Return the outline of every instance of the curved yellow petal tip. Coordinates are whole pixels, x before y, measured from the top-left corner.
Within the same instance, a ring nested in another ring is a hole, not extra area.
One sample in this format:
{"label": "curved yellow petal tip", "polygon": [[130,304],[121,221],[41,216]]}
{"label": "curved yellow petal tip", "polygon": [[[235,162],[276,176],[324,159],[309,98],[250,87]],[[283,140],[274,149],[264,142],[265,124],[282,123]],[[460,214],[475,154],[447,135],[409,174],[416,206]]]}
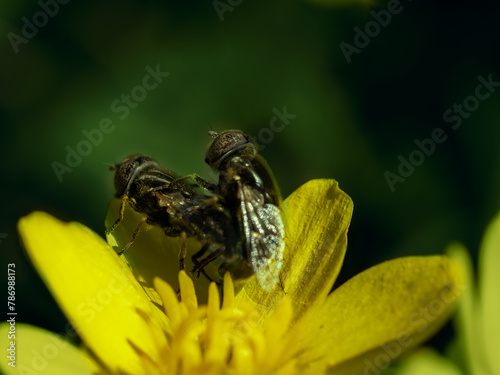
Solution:
{"label": "curved yellow petal tip", "polygon": [[130,270],[101,237],[83,225],[75,222],[65,223],[44,212],[35,212],[19,220],[18,228],[27,253],[35,267],[68,319],[87,345],[111,369],[124,369],[141,375],[141,363],[136,351],[131,344],[145,352],[153,350],[151,338],[147,335],[147,324],[137,311],[139,309],[161,319],[156,309],[134,277]]}
{"label": "curved yellow petal tip", "polygon": [[285,228],[285,248],[283,256],[283,264],[279,277],[279,281],[272,290],[263,290],[255,279],[250,279],[236,297],[238,303],[245,301],[253,304],[260,312],[264,320],[269,316],[286,294],[291,300],[294,306],[294,319],[299,318],[305,310],[315,302],[319,303],[328,295],[339,272],[344,258],[347,245],[347,234],[353,210],[353,203],[350,197],[338,187],[338,183],[334,180],[328,179],[317,179],[308,182],[297,189],[283,202],[281,207]]}
{"label": "curved yellow petal tip", "polygon": [[286,293],[294,300],[301,300],[301,304],[309,306],[314,300],[324,298],[330,291],[342,265],[347,246],[347,234],[353,210],[353,203],[351,198],[339,188],[338,184],[335,180],[323,179],[309,181],[298,189],[283,203],[286,231],[286,246],[282,276]]}
{"label": "curved yellow petal tip", "polygon": [[302,353],[303,361],[307,363],[308,359],[323,358],[315,362],[318,367],[321,363],[332,368],[331,372],[341,374],[361,373],[371,366],[379,370],[406,350],[413,347],[433,334],[449,316],[464,288],[464,272],[458,263],[446,256],[431,256],[427,257],[405,257],[381,263],[355,276],[330,294],[324,304],[316,308],[311,309],[305,317],[301,332],[312,351]]}

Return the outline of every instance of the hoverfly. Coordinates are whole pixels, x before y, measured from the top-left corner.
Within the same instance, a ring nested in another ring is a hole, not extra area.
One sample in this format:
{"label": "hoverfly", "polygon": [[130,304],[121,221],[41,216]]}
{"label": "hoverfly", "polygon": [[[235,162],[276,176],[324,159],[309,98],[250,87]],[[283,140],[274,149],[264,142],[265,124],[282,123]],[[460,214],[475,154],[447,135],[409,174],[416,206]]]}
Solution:
{"label": "hoverfly", "polygon": [[239,240],[231,253],[226,250],[224,254],[225,262],[222,266],[233,274],[237,278],[243,278],[255,273],[257,280],[262,287],[267,290],[273,287],[278,282],[283,260],[285,230],[279,207],[281,200],[280,193],[271,171],[264,159],[257,152],[257,147],[251,137],[241,131],[231,130],[222,133],[208,132],[214,139],[207,150],[205,162],[219,173],[218,185],[204,184],[205,188],[212,190],[221,197],[224,207],[229,213]]}
{"label": "hoverfly", "polygon": [[[144,215],[133,233],[132,237],[125,247],[118,252],[119,256],[132,245],[144,223],[161,227],[166,235],[172,237],[182,236],[183,242],[179,254],[179,261],[180,269],[184,269],[184,261],[187,250],[186,237],[195,237],[203,243],[202,247],[199,252],[191,257],[195,266],[191,272],[199,276],[200,271],[210,280],[203,269],[207,264],[234,246],[233,243],[235,238],[229,216],[222,206],[218,203],[218,197],[210,194],[196,185],[189,184],[186,179],[161,166],[152,158],[137,154],[129,156],[111,168],[115,173],[114,180],[115,196],[121,199],[118,220],[105,232],[109,234],[123,221],[125,206],[127,201],[134,210]],[[207,251],[211,253],[200,262],[197,260]]]}

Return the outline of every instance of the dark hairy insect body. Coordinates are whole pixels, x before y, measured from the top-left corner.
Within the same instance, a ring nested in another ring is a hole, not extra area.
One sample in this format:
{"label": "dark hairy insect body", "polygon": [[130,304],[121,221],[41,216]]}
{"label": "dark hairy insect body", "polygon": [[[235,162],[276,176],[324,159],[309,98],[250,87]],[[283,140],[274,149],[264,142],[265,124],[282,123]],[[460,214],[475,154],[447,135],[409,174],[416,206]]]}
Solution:
{"label": "dark hairy insect body", "polygon": [[[131,155],[113,167],[115,171],[115,184],[116,196],[122,199],[119,218],[111,227],[106,230],[107,234],[111,233],[123,220],[125,204],[129,203],[132,208],[143,215],[142,219],[135,230],[130,241],[119,253],[120,255],[131,246],[144,223],[161,227],[167,236],[174,237],[196,237],[202,244],[201,254],[209,252],[209,259],[204,262],[208,262],[218,257],[222,253],[224,248],[233,246],[234,238],[233,229],[227,214],[219,203],[217,197],[196,185],[191,185],[183,178],[171,171],[158,165],[156,161],[151,158],[141,155]],[[187,250],[185,240],[179,252],[180,268],[184,270],[184,260]],[[202,272],[205,264],[197,262],[197,258],[193,257],[195,268],[192,272]]]}
{"label": "dark hairy insect body", "polygon": [[223,266],[237,278],[243,278],[255,274],[258,282],[265,289],[272,288],[279,280],[279,274],[283,262],[284,240],[284,227],[279,208],[281,200],[278,188],[271,171],[264,159],[257,152],[256,145],[250,137],[241,131],[231,130],[220,134],[210,133],[215,137],[207,152],[205,161],[220,173],[218,185],[209,187],[215,191],[221,198],[223,206],[229,213],[237,234],[237,245],[224,253],[225,262]]}
{"label": "dark hairy insect body", "polygon": [[[133,242],[144,222],[161,227],[167,236],[184,238],[179,254],[180,269],[184,269],[184,260],[187,250],[185,238],[194,236],[203,244],[200,250],[191,257],[195,265],[192,272],[198,277],[201,271],[210,279],[204,271],[205,266],[218,258],[221,263],[219,267],[220,277],[228,270],[234,279],[243,279],[255,274],[257,280],[264,289],[270,289],[278,283],[283,260],[285,231],[279,207],[281,198],[272,173],[266,162],[257,152],[257,147],[251,138],[241,131],[231,130],[220,134],[210,132],[214,139],[207,151],[205,162],[219,173],[218,185],[208,182],[196,175],[181,177],[169,170],[161,167],[153,159],[140,155],[131,155],[114,167],[116,196],[122,199],[119,218],[106,232],[111,233],[123,219],[125,203],[129,203],[134,210],[144,215],[128,243],[119,253],[123,253]],[[191,177],[197,184],[187,183]]]}

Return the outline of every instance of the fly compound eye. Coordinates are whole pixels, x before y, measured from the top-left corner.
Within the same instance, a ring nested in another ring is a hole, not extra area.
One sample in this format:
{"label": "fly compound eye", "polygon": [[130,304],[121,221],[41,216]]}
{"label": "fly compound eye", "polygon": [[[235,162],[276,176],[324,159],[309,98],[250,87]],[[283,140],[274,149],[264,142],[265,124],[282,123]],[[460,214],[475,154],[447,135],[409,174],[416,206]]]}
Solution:
{"label": "fly compound eye", "polygon": [[138,169],[144,164],[153,160],[151,158],[138,154],[134,154],[127,157],[121,162],[116,164],[113,168],[115,170],[114,183],[115,191],[117,197],[122,197],[126,192],[128,186],[133,177]]}
{"label": "fly compound eye", "polygon": [[[229,155],[242,152],[249,154],[256,154],[256,147],[250,136],[241,131],[235,130],[229,130],[217,135],[210,145],[207,151],[205,161],[207,164],[213,167],[217,167],[219,163]],[[214,137],[213,131],[208,134]]]}
{"label": "fly compound eye", "polygon": [[133,159],[127,159],[115,165],[114,188],[115,186],[116,195],[119,197],[123,196],[130,180],[136,167],[137,162]]}

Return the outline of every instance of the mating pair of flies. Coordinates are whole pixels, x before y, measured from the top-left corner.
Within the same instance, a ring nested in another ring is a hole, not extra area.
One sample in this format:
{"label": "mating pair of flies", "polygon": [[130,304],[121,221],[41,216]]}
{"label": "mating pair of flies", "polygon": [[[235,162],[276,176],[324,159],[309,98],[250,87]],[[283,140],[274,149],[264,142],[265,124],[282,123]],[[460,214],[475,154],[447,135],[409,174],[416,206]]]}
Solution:
{"label": "mating pair of flies", "polygon": [[257,152],[257,146],[247,134],[236,129],[221,133],[208,132],[214,138],[207,151],[205,162],[219,173],[219,182],[215,184],[207,181],[195,174],[182,177],[163,167],[150,157],[136,154],[129,156],[111,168],[115,172],[114,183],[117,197],[122,199],[118,219],[105,233],[110,234],[122,221],[127,202],[136,211],[143,215],[129,242],[118,254],[123,253],[134,241],[144,223],[161,227],[166,235],[183,239],[179,254],[180,269],[184,269],[184,261],[187,254],[187,237],[195,237],[203,245],[192,257],[194,268],[190,271],[198,278],[201,272],[210,279],[203,268],[219,257],[222,261],[218,269],[221,276],[228,270],[234,279],[243,279],[255,274],[257,280],[264,289],[269,289],[279,282],[279,273],[283,262],[284,240],[284,227],[279,208],[281,198],[272,173],[264,160]]}

